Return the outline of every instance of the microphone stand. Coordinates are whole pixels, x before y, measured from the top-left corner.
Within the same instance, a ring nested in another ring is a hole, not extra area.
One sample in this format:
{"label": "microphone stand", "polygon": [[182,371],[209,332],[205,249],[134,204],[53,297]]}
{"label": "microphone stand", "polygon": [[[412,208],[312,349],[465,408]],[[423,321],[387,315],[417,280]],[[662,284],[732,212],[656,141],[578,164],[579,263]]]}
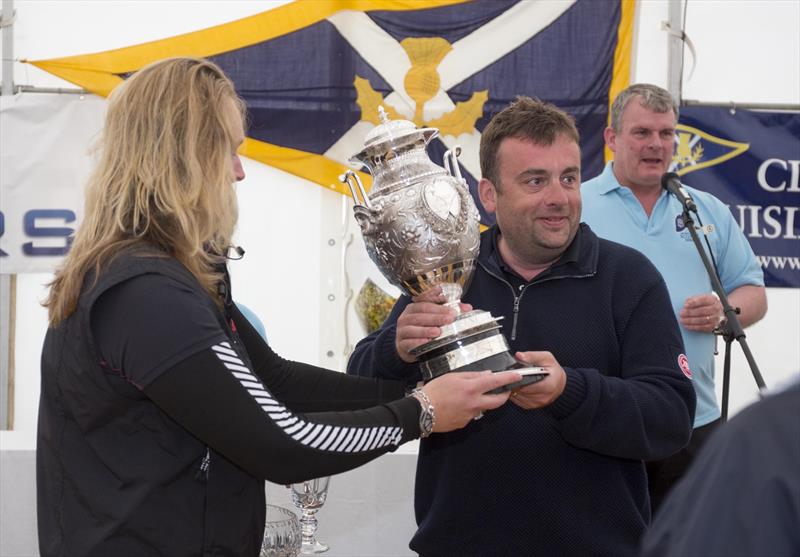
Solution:
{"label": "microphone stand", "polygon": [[725,319],[714,332],[725,339],[725,346],[723,380],[723,392],[721,412],[721,422],[727,421],[730,379],[730,365],[731,359],[730,350],[733,340],[738,341],[743,351],[760,392],[767,388],[746,340],[746,336],[738,318],[740,309],[731,307],[716,270],[711,264],[707,254],[700,241],[689,211],[683,203],[684,208],[683,213],[684,224],[689,231],[696,248],[710,278],[713,290],[717,295],[722,305]]}

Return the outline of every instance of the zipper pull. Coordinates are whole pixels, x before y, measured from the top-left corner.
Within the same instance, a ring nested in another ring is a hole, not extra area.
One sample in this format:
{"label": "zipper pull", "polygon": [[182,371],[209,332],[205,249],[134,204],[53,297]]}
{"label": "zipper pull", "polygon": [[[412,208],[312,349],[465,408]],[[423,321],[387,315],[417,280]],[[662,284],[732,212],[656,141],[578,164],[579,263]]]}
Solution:
{"label": "zipper pull", "polygon": [[516,332],[521,295],[519,296],[515,296],[514,300],[513,313],[513,319],[511,335],[511,339],[512,341],[516,339]]}
{"label": "zipper pull", "polygon": [[206,447],[206,452],[202,460],[199,468],[195,475],[195,479],[199,480],[208,481],[210,462],[210,451],[208,447]]}

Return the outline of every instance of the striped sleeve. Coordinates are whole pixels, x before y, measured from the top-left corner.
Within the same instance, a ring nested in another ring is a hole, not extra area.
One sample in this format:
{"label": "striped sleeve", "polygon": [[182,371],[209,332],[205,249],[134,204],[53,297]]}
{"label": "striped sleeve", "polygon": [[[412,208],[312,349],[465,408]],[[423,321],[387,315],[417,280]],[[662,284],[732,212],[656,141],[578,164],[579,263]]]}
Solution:
{"label": "striped sleeve", "polygon": [[398,446],[403,438],[403,428],[398,426],[348,426],[327,424],[313,421],[294,414],[272,396],[256,375],[253,374],[232,348],[229,342],[225,341],[212,346],[212,350],[217,357],[275,425],[280,428],[282,432],[301,444],[324,451],[341,452],[355,452],[370,451],[391,445]]}
{"label": "striped sleeve", "polygon": [[[283,484],[339,473],[352,469],[395,449],[398,445],[419,436],[419,403],[411,396],[364,408],[353,402],[352,410],[301,412],[292,410],[272,393],[261,377],[253,372],[228,340],[216,341],[168,370],[143,389],[144,394],[179,425],[212,449],[208,474],[214,474],[214,458],[225,458],[256,477]],[[329,375],[335,378],[343,374],[285,363],[282,373],[303,373],[318,381]],[[261,376],[268,378],[268,370]]]}

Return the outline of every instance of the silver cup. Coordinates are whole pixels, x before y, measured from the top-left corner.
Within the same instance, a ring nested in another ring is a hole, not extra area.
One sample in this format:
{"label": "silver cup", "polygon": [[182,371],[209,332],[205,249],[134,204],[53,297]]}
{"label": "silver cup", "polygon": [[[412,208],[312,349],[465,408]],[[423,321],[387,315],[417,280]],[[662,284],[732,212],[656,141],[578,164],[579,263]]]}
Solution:
{"label": "silver cup", "polygon": [[458,165],[459,146],[445,153],[442,167],[431,161],[426,152],[426,145],[439,134],[435,128],[418,128],[408,120],[390,120],[384,110],[379,108],[381,123],[367,135],[363,150],[349,159],[370,171],[374,183],[368,195],[357,173],[349,170],[339,178],[348,185],[355,203],[354,216],[360,226],[368,254],[388,281],[413,298],[439,285],[446,298],[445,304],[456,310],[457,318],[451,325],[444,327],[441,335],[411,351],[419,360],[424,381],[451,371],[490,369],[494,371],[523,367],[511,355],[497,319],[488,312],[479,309],[464,313],[460,312],[460,297],[469,285],[478,253],[480,240],[479,214]]}

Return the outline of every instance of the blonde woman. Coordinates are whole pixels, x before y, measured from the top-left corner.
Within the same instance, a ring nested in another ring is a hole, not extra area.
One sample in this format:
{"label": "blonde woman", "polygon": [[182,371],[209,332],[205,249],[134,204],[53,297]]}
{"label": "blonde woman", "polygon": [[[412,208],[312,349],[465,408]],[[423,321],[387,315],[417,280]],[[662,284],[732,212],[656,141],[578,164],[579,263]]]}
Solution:
{"label": "blonde woman", "polygon": [[51,324],[43,348],[38,444],[38,507],[40,552],[44,556],[125,555],[258,555],[263,532],[265,507],[263,479],[288,483],[350,470],[418,436],[461,428],[480,412],[500,406],[509,396],[483,394],[520,378],[518,374],[465,373],[445,375],[405,398],[403,383],[353,377],[282,359],[271,350],[233,304],[224,260],[237,218],[234,183],[245,176],[236,150],[244,138],[244,108],[230,81],[215,64],[200,59],[180,58],[157,62],[137,72],[111,95],[97,165],[87,187],[85,216],[64,265],[55,278],[47,301]]}

